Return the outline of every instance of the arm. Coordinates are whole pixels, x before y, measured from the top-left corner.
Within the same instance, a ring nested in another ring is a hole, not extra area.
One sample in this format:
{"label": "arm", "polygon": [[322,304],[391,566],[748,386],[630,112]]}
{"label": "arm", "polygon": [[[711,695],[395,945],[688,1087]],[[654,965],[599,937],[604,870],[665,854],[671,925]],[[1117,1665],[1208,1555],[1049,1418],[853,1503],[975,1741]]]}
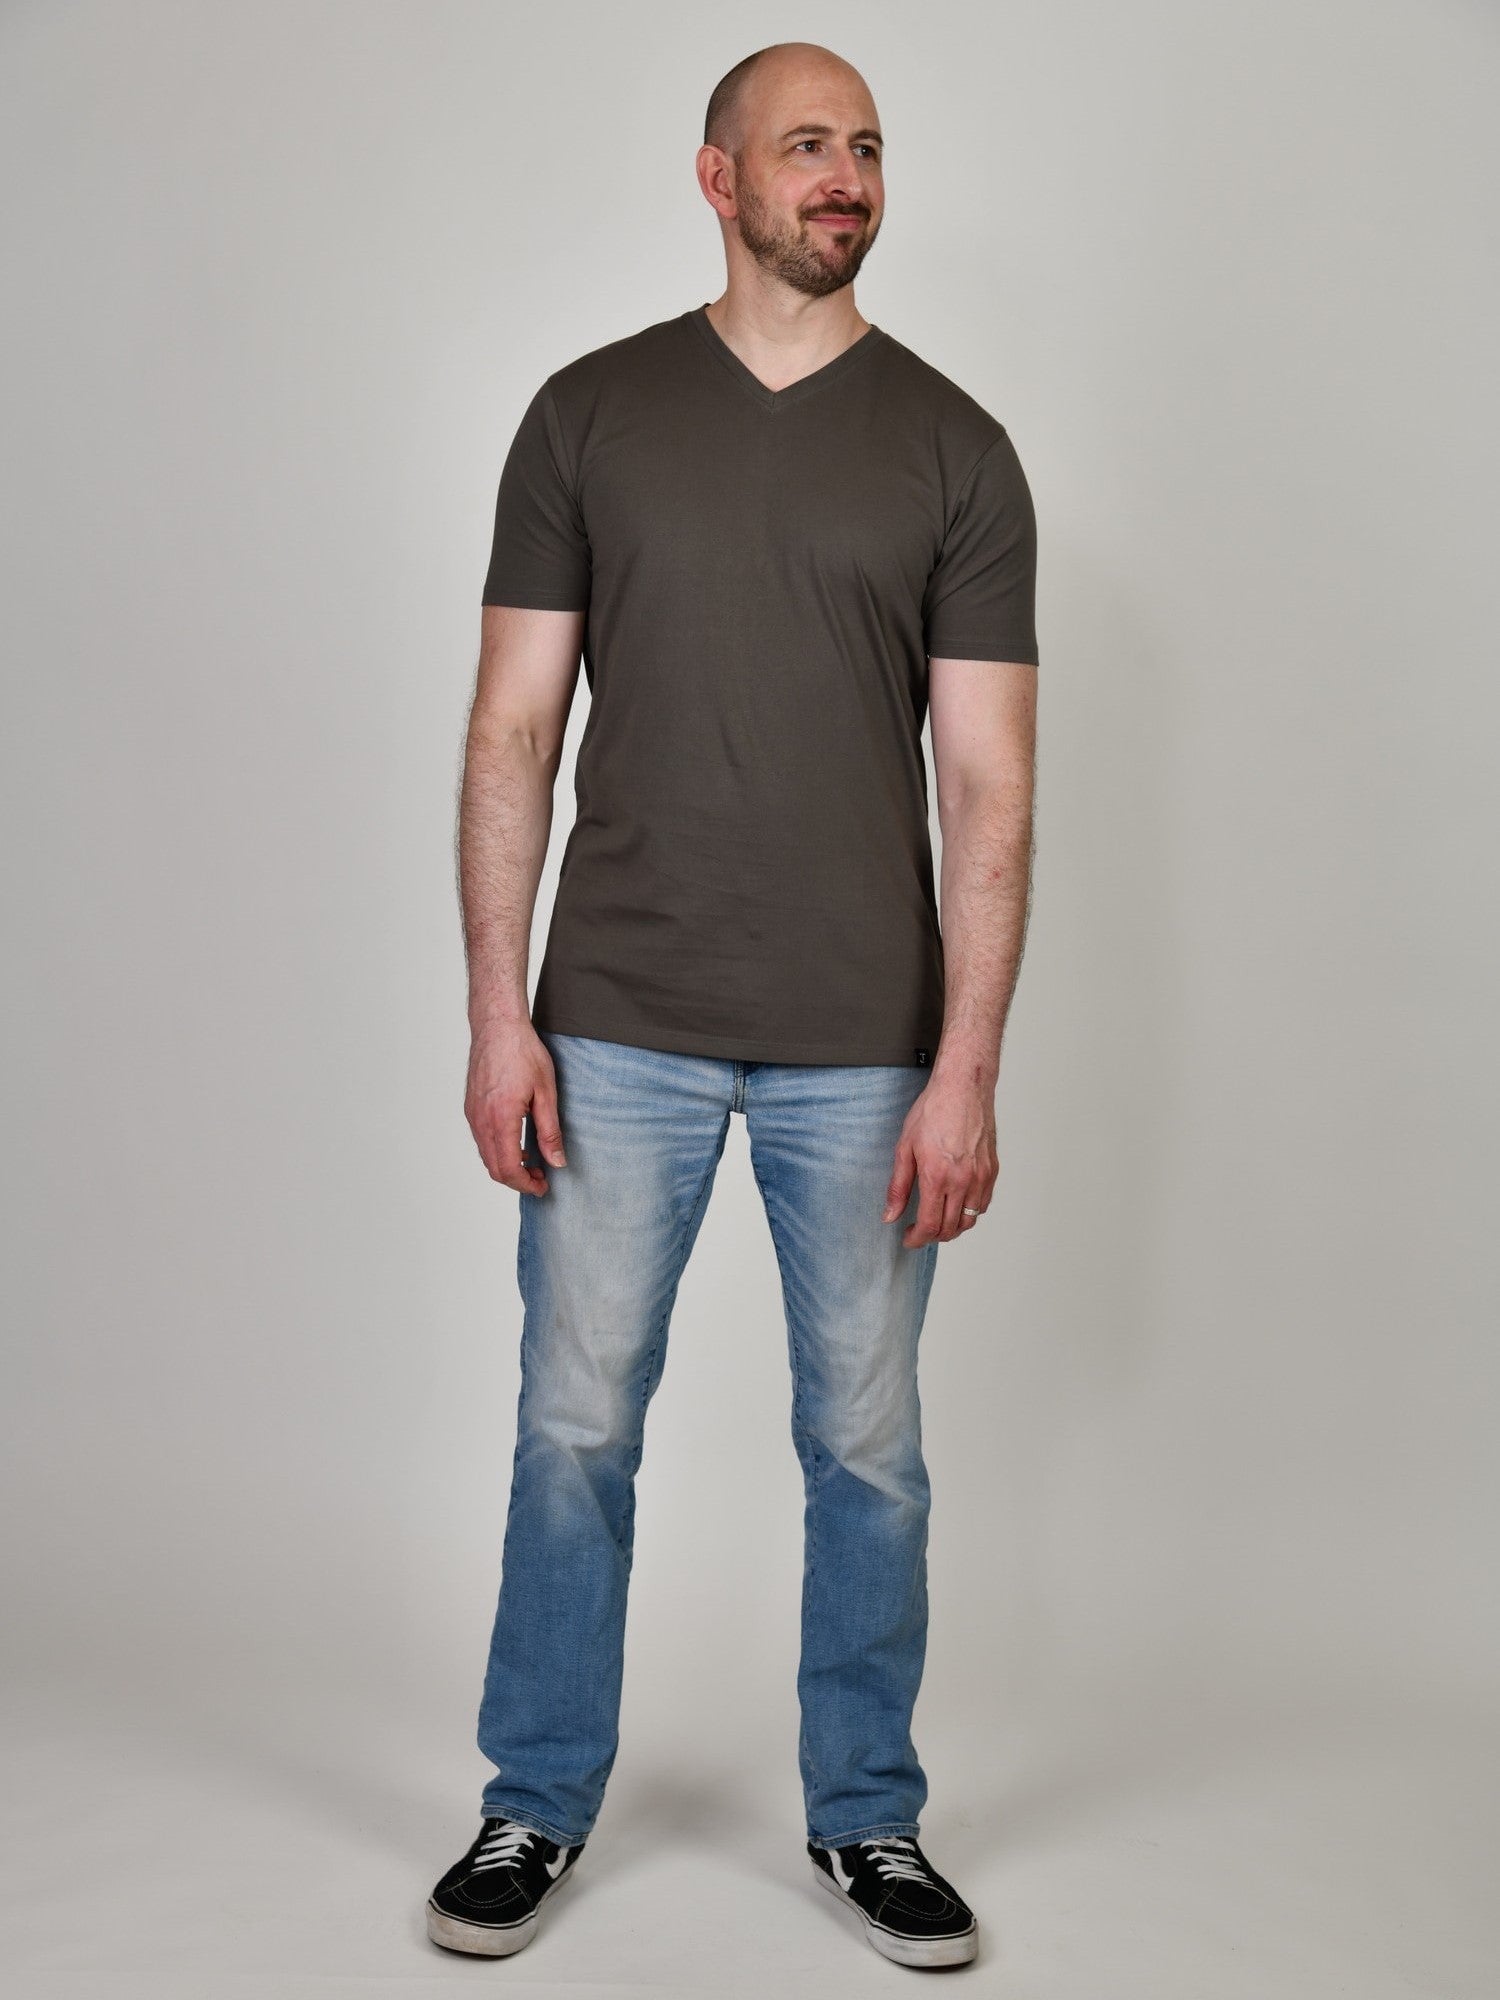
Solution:
{"label": "arm", "polygon": [[542,1153],[552,1165],[565,1165],[552,1059],[531,1025],[526,987],[531,921],[551,826],[553,790],[580,660],[584,613],[486,605],[482,612],[481,656],[468,724],[459,809],[457,863],[468,977],[471,1048],[464,1112],[491,1177],[523,1193],[544,1194],[546,1175],[522,1160],[522,1124],[529,1109]]}
{"label": "arm", "polygon": [[1031,663],[934,659],[930,662],[929,703],[942,837],[941,896],[945,978],[944,1027],[930,1082],[912,1108],[898,1145],[885,1220],[904,1212],[914,1175],[921,1190],[917,1217],[903,1238],[905,1247],[950,1240],[973,1222],[961,1210],[988,1208],[997,1176],[994,1100],[1004,1026],[1020,968],[1029,908],[1034,796],[1037,669]]}

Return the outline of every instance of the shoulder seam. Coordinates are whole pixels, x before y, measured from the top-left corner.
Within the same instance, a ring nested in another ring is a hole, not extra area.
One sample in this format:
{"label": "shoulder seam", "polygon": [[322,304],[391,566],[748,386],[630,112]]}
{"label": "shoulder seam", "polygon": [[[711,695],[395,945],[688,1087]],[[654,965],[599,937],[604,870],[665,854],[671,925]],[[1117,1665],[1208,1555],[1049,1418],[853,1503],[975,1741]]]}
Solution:
{"label": "shoulder seam", "polygon": [[[1004,426],[1000,424],[999,433],[980,452],[958,484],[954,500],[954,511],[960,506],[969,487],[983,462],[1008,436]],[[991,419],[998,423],[999,419]]]}
{"label": "shoulder seam", "polygon": [[556,431],[562,446],[568,482],[576,501],[577,491],[577,470],[572,461],[569,443],[552,386],[553,377],[549,375],[542,386]]}

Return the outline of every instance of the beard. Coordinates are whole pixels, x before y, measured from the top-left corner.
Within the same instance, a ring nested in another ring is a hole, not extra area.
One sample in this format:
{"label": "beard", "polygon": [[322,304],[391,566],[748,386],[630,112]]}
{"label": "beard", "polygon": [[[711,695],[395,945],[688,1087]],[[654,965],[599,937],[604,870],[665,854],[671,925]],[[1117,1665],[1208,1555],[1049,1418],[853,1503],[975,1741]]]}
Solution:
{"label": "beard", "polygon": [[872,230],[866,216],[858,230],[829,236],[824,246],[812,240],[810,232],[815,225],[804,221],[786,223],[763,202],[748,181],[741,181],[736,188],[739,233],[745,246],[763,269],[809,297],[823,297],[853,282],[878,232],[878,223]]}

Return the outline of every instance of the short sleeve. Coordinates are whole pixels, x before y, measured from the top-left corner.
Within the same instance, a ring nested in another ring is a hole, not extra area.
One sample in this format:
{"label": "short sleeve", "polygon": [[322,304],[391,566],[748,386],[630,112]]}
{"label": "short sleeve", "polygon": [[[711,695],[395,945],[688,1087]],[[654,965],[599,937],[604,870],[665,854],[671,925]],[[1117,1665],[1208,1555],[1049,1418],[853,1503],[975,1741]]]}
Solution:
{"label": "short sleeve", "polygon": [[497,498],[492,549],[482,596],[482,604],[558,610],[586,609],[590,599],[591,555],[561,426],[549,383],[542,383],[522,417],[502,469]]}
{"label": "short sleeve", "polygon": [[1039,663],[1035,615],[1037,532],[1031,493],[1012,442],[1003,430],[982,454],[961,488],[923,599],[924,641],[928,657]]}

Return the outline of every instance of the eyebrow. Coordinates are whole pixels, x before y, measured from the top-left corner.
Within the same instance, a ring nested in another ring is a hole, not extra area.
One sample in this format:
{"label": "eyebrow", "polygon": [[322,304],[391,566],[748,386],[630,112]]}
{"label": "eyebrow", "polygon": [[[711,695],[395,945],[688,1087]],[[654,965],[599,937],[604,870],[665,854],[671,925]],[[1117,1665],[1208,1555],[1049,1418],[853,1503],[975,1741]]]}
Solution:
{"label": "eyebrow", "polygon": [[[804,123],[787,131],[781,135],[783,141],[805,135],[830,136],[835,133],[836,128],[826,124]],[[852,140],[872,140],[883,148],[883,137],[875,128],[861,128],[850,135]]]}

